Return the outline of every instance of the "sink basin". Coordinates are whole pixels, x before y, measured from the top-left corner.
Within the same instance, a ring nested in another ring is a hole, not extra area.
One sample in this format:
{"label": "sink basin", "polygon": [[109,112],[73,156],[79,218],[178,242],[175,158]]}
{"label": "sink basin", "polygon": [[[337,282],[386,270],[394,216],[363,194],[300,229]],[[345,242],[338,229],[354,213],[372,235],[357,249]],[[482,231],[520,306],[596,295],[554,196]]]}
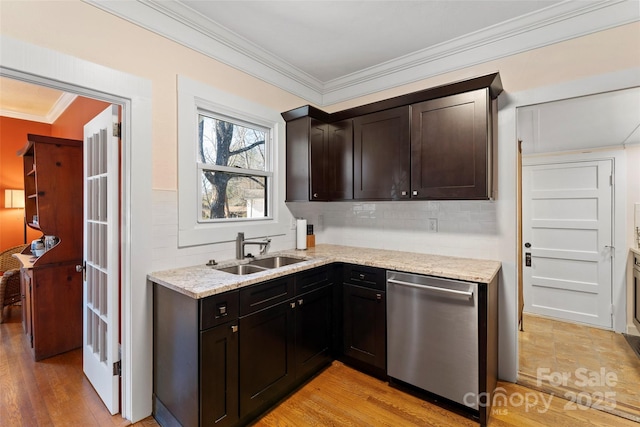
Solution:
{"label": "sink basin", "polygon": [[247,266],[257,266],[269,269],[281,267],[302,262],[306,261],[303,259],[296,258],[284,256],[273,256],[275,257],[270,257],[251,261]]}
{"label": "sink basin", "polygon": [[243,264],[241,265],[236,265],[224,268],[218,268],[217,270],[233,274],[240,275],[244,275],[251,274],[267,270],[268,268],[263,267],[255,265]]}

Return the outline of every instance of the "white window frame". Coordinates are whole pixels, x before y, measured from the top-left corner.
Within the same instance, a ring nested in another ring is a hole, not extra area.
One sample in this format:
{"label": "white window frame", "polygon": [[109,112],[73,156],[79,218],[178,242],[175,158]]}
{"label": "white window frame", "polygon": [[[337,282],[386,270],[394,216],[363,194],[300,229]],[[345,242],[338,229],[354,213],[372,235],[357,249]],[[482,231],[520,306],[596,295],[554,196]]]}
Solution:
{"label": "white window frame", "polygon": [[[246,239],[287,234],[286,207],[284,203],[284,173],[278,173],[278,165],[285,165],[284,152],[285,123],[279,112],[238,96],[182,76],[178,77],[178,247],[184,247],[234,241],[238,232],[245,232]],[[200,169],[197,155],[198,147],[197,123],[200,112],[205,112],[220,117],[256,125],[269,129],[271,142],[267,156],[268,170],[272,173],[271,184],[267,190],[271,200],[268,217],[256,219],[238,219],[200,220],[199,210],[201,206],[200,196],[201,186]]]}
{"label": "white window frame", "polygon": [[224,172],[236,175],[264,177],[266,186],[265,199],[267,210],[266,216],[258,218],[219,218],[205,219],[201,217],[202,206],[199,197],[196,201],[198,205],[197,215],[199,223],[231,222],[260,221],[273,219],[272,213],[273,195],[273,170],[272,151],[273,140],[271,127],[265,126],[263,124],[253,123],[237,117],[230,117],[222,115],[219,112],[199,107],[197,111],[198,116],[202,115],[217,120],[219,120],[251,128],[257,128],[265,132],[267,136],[265,139],[265,153],[266,157],[264,170],[249,169],[243,169],[232,167],[208,164],[198,160],[196,155],[196,162],[198,170],[198,174],[199,196],[203,192],[202,173],[206,170],[218,172]]}

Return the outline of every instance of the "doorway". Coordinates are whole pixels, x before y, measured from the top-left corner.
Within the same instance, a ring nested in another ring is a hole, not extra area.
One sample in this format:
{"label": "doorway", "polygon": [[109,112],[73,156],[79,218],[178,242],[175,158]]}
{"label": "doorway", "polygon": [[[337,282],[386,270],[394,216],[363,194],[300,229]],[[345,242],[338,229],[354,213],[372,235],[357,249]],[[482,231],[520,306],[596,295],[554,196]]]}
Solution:
{"label": "doorway", "polygon": [[[82,332],[84,355],[81,365],[85,374],[112,415],[119,412],[120,389],[119,378],[112,365],[119,362],[118,351],[120,332],[120,305],[118,298],[120,294],[119,237],[120,210],[119,203],[121,166],[119,136],[113,134],[114,126],[119,124],[119,106],[1,76],[3,106],[13,107],[4,119],[3,143],[5,152],[10,152],[14,155],[2,162],[6,165],[22,164],[22,159],[7,147],[20,146],[26,142],[28,134],[51,136],[76,141],[81,149],[78,159],[80,175],[74,185],[78,197],[66,209],[73,209],[75,218],[84,219],[84,228],[80,221],[77,225],[82,232],[76,240],[62,239],[75,244],[78,257],[83,259],[76,268],[82,268],[84,295],[82,307],[73,308],[83,323],[75,325],[76,331]],[[43,229],[45,233],[51,234],[50,229]]]}
{"label": "doorway", "polygon": [[152,204],[151,165],[149,158],[152,148],[151,82],[146,79],[112,69],[59,52],[6,37],[0,37],[0,47],[3,53],[0,59],[0,76],[7,77],[117,104],[122,105],[122,172],[123,180],[121,192],[122,222],[120,255],[121,261],[122,293],[121,297],[122,313],[121,339],[122,345],[122,402],[121,415],[135,423],[151,414],[152,373],[150,368],[152,357],[152,294],[146,284],[146,277],[151,268],[151,256],[148,237],[151,233],[151,224],[149,220],[149,208]]}
{"label": "doorway", "polygon": [[611,329],[612,325],[612,272],[613,241],[612,236],[613,186],[613,159],[560,161],[554,156],[547,158],[523,159],[522,176],[522,215],[524,251],[523,284],[524,312]]}
{"label": "doorway", "polygon": [[[626,322],[626,196],[627,181],[625,147],[638,124],[636,118],[626,113],[637,110],[637,88],[633,88],[527,106],[517,107],[517,132],[524,148],[521,155],[519,198],[521,203],[519,248],[520,254],[520,279],[529,282],[519,284],[524,301],[521,305],[521,329],[518,333],[519,361],[518,382],[536,389],[547,391],[564,398],[578,410],[578,405],[592,406],[640,421],[636,386],[628,387],[628,380],[634,381],[639,365],[636,357],[629,357],[627,345],[620,332],[625,332]],[[531,184],[536,173],[542,185]]]}

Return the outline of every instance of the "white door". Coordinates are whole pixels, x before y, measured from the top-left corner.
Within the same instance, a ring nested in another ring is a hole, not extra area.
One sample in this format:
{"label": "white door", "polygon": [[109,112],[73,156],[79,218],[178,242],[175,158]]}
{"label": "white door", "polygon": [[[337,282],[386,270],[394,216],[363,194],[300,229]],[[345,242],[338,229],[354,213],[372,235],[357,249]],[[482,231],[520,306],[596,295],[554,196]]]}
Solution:
{"label": "white door", "polygon": [[114,123],[118,124],[118,106],[112,105],[84,126],[84,257],[85,267],[83,309],[83,371],[110,412],[114,414],[119,412],[119,375],[113,365],[120,360],[118,352],[119,314],[118,296],[119,292],[118,223],[119,201],[119,137],[114,135]]}
{"label": "white door", "polygon": [[612,298],[612,160],[600,160],[550,164],[530,164],[523,167],[523,251],[525,255],[523,270],[524,311],[607,328],[612,328],[611,304]]}

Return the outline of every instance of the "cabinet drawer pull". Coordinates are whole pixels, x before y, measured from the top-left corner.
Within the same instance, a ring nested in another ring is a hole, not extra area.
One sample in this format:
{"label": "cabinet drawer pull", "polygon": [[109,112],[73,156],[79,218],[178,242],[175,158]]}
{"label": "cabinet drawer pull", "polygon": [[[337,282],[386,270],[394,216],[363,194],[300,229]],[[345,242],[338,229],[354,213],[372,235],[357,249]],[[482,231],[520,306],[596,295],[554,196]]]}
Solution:
{"label": "cabinet drawer pull", "polygon": [[231,325],[231,330],[233,333],[237,333],[238,331],[238,326],[236,325]]}
{"label": "cabinet drawer pull", "polygon": [[365,279],[365,274],[360,273],[359,276],[360,279],[363,280]]}
{"label": "cabinet drawer pull", "polygon": [[379,292],[377,295],[376,293],[376,299],[377,301],[381,301],[382,300],[382,296]]}

